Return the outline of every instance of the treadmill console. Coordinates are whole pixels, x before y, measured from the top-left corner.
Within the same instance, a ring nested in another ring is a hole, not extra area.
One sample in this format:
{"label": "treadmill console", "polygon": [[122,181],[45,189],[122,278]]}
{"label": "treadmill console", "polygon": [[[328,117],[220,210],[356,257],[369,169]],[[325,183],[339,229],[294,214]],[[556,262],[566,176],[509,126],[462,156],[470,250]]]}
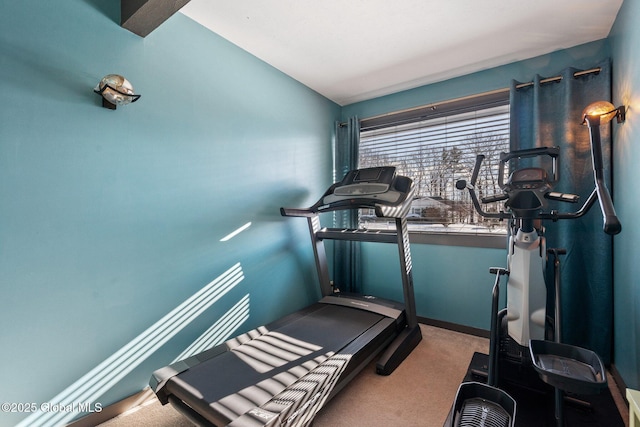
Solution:
{"label": "treadmill console", "polygon": [[350,171],[334,190],[334,195],[339,196],[361,196],[385,193],[388,191],[395,175],[395,167],[377,167]]}
{"label": "treadmill console", "polygon": [[407,201],[412,201],[408,197],[412,190],[412,181],[407,177],[396,175],[396,168],[391,166],[385,167],[374,167],[349,171],[341,181],[331,186],[314,207],[316,212],[344,209],[367,208],[375,208],[377,216],[396,216],[405,209],[397,209],[405,206]]}
{"label": "treadmill console", "polygon": [[286,216],[312,216],[322,212],[363,208],[368,209],[374,209],[376,216],[390,218],[404,218],[410,209],[414,191],[413,181],[408,177],[396,174],[396,168],[391,166],[358,169],[349,171],[341,181],[333,184],[314,205],[308,208],[281,208],[281,215]]}

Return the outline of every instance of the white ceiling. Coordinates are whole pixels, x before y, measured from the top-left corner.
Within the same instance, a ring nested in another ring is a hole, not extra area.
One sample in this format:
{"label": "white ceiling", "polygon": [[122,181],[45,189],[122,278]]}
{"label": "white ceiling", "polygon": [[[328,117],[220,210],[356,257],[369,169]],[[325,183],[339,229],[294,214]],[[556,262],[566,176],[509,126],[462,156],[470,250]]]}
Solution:
{"label": "white ceiling", "polygon": [[180,11],[185,15],[340,105],[345,105],[529,58],[607,37],[623,0],[396,0],[192,0]]}

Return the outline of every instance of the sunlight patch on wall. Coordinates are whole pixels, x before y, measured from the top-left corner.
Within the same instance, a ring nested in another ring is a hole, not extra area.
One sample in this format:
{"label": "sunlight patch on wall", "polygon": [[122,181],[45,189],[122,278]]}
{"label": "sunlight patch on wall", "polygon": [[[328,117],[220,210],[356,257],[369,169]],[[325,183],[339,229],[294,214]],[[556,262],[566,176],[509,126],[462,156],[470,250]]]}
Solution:
{"label": "sunlight patch on wall", "polygon": [[226,242],[250,227],[252,223],[248,222],[234,231],[229,234],[221,239],[219,240],[222,242]]}
{"label": "sunlight patch on wall", "polygon": [[[95,401],[180,331],[244,279],[241,263],[237,263],[158,321],[153,325],[59,394],[48,401],[46,405],[40,405],[40,409],[23,420],[17,427],[32,427],[61,425],[78,416],[82,411],[73,408],[84,407]],[[62,408],[62,410],[48,410],[48,408]]]}
{"label": "sunlight patch on wall", "polygon": [[249,319],[249,295],[247,294],[221,317],[217,322],[208,329],[171,363],[174,363],[200,353],[219,344],[229,339],[242,323]]}

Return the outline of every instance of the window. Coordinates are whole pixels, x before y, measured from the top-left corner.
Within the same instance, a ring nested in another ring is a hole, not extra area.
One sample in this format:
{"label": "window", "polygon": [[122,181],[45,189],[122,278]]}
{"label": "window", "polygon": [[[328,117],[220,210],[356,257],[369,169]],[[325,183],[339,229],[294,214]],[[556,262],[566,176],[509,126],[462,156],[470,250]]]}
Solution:
{"label": "window", "polygon": [[[484,98],[441,106],[433,106],[361,121],[359,160],[359,168],[387,165],[397,166],[397,173],[411,177],[416,188],[416,195],[408,215],[409,231],[423,234],[496,235],[505,236],[506,224],[497,220],[483,218],[475,212],[467,190],[457,190],[455,184],[458,179],[470,180],[477,154],[486,155],[475,187],[479,197],[501,193],[497,179],[500,153],[509,151],[509,106],[505,94],[488,99]],[[360,212],[359,227],[371,229],[382,229],[392,226],[383,219],[376,218],[373,212]],[[495,211],[501,208],[499,203],[485,205],[485,210]]]}

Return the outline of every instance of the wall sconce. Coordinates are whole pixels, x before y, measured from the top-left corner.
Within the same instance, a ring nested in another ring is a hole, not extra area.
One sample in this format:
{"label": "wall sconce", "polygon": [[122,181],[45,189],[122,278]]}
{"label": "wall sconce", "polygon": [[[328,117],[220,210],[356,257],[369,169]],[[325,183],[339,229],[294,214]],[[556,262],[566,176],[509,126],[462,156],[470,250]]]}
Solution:
{"label": "wall sconce", "polygon": [[617,123],[622,123],[625,121],[626,117],[625,107],[623,106],[616,108],[610,102],[604,101],[597,101],[588,105],[583,111],[583,124],[586,124],[590,127],[597,126],[607,123],[615,117],[617,118]]}
{"label": "wall sconce", "polygon": [[137,101],[142,95],[136,95],[131,84],[127,79],[120,75],[114,74],[109,74],[102,78],[101,80],[94,90],[94,92],[102,96],[102,106],[109,109],[115,110],[118,105],[125,105]]}

